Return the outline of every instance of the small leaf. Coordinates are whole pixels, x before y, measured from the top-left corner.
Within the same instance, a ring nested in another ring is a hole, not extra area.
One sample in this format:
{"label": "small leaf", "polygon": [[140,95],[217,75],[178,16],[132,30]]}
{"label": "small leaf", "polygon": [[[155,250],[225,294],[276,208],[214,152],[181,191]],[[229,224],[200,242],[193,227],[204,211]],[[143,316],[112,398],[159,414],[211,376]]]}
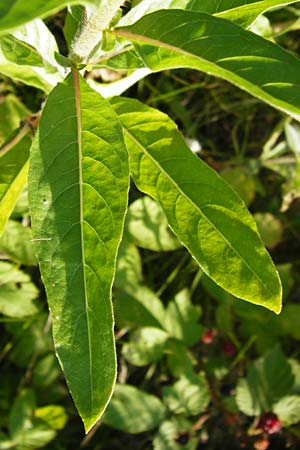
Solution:
{"label": "small leaf", "polygon": [[127,433],[137,434],[154,429],[161,423],[165,415],[165,408],[159,399],[140,390],[130,385],[123,385],[117,384],[111,401],[103,418],[104,423],[112,427]]}
{"label": "small leaf", "polygon": [[31,281],[29,276],[23,272],[15,268],[10,263],[0,262],[0,313],[1,313],[9,317],[19,318],[23,318],[37,314],[39,310],[38,306],[35,301],[38,295],[38,290],[34,284]]}
{"label": "small leaf", "polygon": [[160,427],[158,432],[153,440],[154,450],[196,450],[198,447],[198,441],[197,437],[194,437],[191,432],[193,425],[189,422],[183,417],[172,417],[172,418],[163,422]]}
{"label": "small leaf", "polygon": [[193,373],[193,366],[196,362],[194,357],[188,350],[186,346],[180,342],[175,340],[169,340],[166,345],[165,354],[166,352],[167,358],[168,368],[174,377],[179,377],[188,373]]}
{"label": "small leaf", "polygon": [[202,312],[191,303],[189,291],[186,289],[176,295],[173,301],[169,302],[166,312],[165,327],[169,334],[171,336],[181,341],[189,346],[195,344],[200,338],[203,333],[203,327],[197,323],[201,313]]}
{"label": "small leaf", "polygon": [[164,401],[170,409],[172,411],[176,414],[183,414],[187,416],[192,416],[197,415],[204,411],[210,402],[210,397],[206,380],[204,374],[200,373],[201,374],[189,374],[181,377],[174,385],[163,388],[163,393]]}
{"label": "small leaf", "polygon": [[90,88],[81,76],[75,72],[51,92],[43,111],[31,153],[29,195],[33,233],[43,279],[53,320],[53,329],[56,351],[75,403],[84,422],[86,430],[90,429],[101,416],[112,394],[116,375],[116,368],[111,297],[111,287],[115,271],[116,257],[122,234],[129,184],[128,158],[119,121],[109,104]]}
{"label": "small leaf", "polygon": [[136,246],[129,241],[128,239],[124,238],[121,243],[119,248],[117,262],[116,274],[114,284],[121,289],[128,292],[135,291],[136,287],[142,280],[142,271],[141,258],[138,250]]}
{"label": "small leaf", "polygon": [[153,327],[164,328],[165,320],[165,312],[164,307],[160,299],[156,295],[156,294],[147,287],[142,285],[137,285],[126,293],[127,287],[126,285],[121,289],[117,289],[115,296],[115,302],[114,302],[116,321],[119,328],[126,327],[135,327],[139,326],[144,327]]}
{"label": "small leaf", "polygon": [[141,367],[157,361],[162,357],[168,337],[168,334],[158,328],[148,327],[142,327],[132,332],[130,336],[130,341],[123,346],[122,353],[128,362],[136,366]]}
{"label": "small leaf", "polygon": [[274,406],[273,412],[277,415],[279,419],[283,424],[285,426],[289,426],[298,423],[300,420],[300,396],[292,395],[290,396],[286,396],[280,399]]}
{"label": "small leaf", "polygon": [[32,378],[35,384],[39,386],[47,387],[53,383],[61,374],[60,366],[59,365],[57,359],[53,353],[49,353],[41,358],[35,365],[32,371]]}
{"label": "small leaf", "polygon": [[256,213],[254,216],[260,235],[266,247],[271,248],[275,247],[281,240],[282,235],[283,231],[283,227],[281,223],[275,216],[270,213]]}
{"label": "small leaf", "polygon": [[35,410],[35,417],[40,419],[49,425],[49,427],[55,430],[59,430],[63,429],[67,421],[68,417],[65,410],[62,406],[56,405],[48,405],[46,406],[40,407]]}
{"label": "small leaf", "polygon": [[29,389],[21,391],[17,398],[15,400],[10,413],[9,420],[9,431],[11,436],[15,439],[19,439],[23,432],[31,426],[31,421],[36,405],[36,401],[34,391]]}
{"label": "small leaf", "polygon": [[130,156],[131,173],[138,188],[158,201],[162,207],[172,229],[189,250],[206,274],[222,287],[235,296],[255,304],[259,304],[279,313],[281,308],[281,284],[275,268],[259,237],[255,222],[238,196],[215,172],[190,151],[174,123],[166,115],[135,100],[120,98],[111,100],[124,128],[126,142]]}
{"label": "small leaf", "polygon": [[180,242],[177,240],[168,227],[167,221],[162,209],[155,201],[146,196],[137,200],[130,205],[126,219],[126,229],[137,246],[154,251],[169,251],[177,249],[181,246]]}
{"label": "small leaf", "polygon": [[9,354],[9,360],[18,367],[26,369],[32,360],[32,356],[33,352],[37,358],[50,352],[53,352],[53,342],[51,330],[45,333],[45,325],[48,319],[47,314],[40,314],[38,318],[37,318],[30,324],[26,323],[22,326],[17,323],[10,323],[5,326],[14,339],[14,345]]}
{"label": "small leaf", "polygon": [[10,220],[5,227],[4,232],[0,240],[0,251],[10,257],[11,260],[20,264],[27,265],[36,265],[37,261],[33,250],[32,233],[30,228],[24,226],[19,222],[14,221]]}
{"label": "small leaf", "polygon": [[238,406],[241,411],[250,416],[254,416],[265,412],[272,411],[273,405],[281,398],[290,392],[294,383],[294,376],[292,372],[291,364],[287,360],[280,350],[278,348],[268,353],[262,358],[258,360],[249,367],[246,378],[239,380],[236,391],[236,401]]}

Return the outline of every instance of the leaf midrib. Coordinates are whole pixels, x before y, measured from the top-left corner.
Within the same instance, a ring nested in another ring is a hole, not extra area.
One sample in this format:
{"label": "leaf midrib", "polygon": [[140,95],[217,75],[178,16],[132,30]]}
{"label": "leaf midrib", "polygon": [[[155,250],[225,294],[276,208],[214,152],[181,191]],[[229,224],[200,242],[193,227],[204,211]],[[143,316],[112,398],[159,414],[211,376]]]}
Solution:
{"label": "leaf midrib", "polygon": [[85,307],[85,311],[87,326],[88,341],[89,353],[89,366],[90,388],[90,416],[92,416],[93,410],[93,383],[92,360],[91,335],[88,312],[89,307],[88,302],[87,288],[85,268],[85,251],[83,229],[84,218],[83,215],[83,186],[82,163],[82,129],[81,118],[80,95],[79,78],[78,73],[75,69],[73,72],[74,83],[75,97],[77,127],[78,153],[79,184],[80,199],[79,201],[80,213],[80,234],[82,254],[82,260],[81,262],[82,266],[84,289]]}
{"label": "leaf midrib", "polygon": [[[118,36],[142,42],[160,48],[164,48],[177,53],[177,54],[181,54],[197,60],[210,66],[214,71],[213,75],[225,79],[238,87],[243,89],[247,92],[268,104],[291,116],[298,121],[300,120],[300,113],[296,111],[296,107],[283,100],[278,99],[265,91],[261,87],[254,84],[252,82],[240,77],[239,75],[220,66],[214,62],[199,56],[183,49],[159,40],[147,37],[143,35],[130,32],[120,28],[109,31]],[[146,67],[149,67],[144,60],[143,61]],[[177,67],[189,67],[187,66],[181,65]],[[241,83],[237,83],[237,78]],[[131,28],[134,25],[130,25]],[[221,20],[227,20],[225,19],[220,19]]]}
{"label": "leaf midrib", "polygon": [[220,230],[219,231],[216,227],[209,219],[200,208],[199,206],[194,203],[192,199],[186,194],[174,180],[163,168],[156,159],[154,159],[143,144],[137,140],[123,124],[124,130],[129,136],[143,151],[159,169],[170,181],[187,200],[194,206],[196,210],[198,210],[200,214],[224,240],[228,245],[244,263],[257,279],[260,283],[265,291],[266,291],[273,297],[274,294],[266,287],[264,282],[259,276],[252,268],[244,259],[239,253],[230,243]]}

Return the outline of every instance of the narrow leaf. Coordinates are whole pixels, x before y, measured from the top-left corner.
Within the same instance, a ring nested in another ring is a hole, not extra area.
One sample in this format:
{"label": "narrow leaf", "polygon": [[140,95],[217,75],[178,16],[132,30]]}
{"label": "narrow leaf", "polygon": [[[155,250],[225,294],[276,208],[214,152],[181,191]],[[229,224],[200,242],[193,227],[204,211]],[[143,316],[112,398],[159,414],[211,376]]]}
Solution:
{"label": "narrow leaf", "polygon": [[30,129],[26,126],[23,127],[7,141],[0,150],[0,237],[4,230],[4,228],[20,194],[27,180],[29,151],[30,150],[31,140],[28,134]]}
{"label": "narrow leaf", "polygon": [[275,7],[285,6],[290,4],[295,3],[300,0],[249,0],[245,2],[241,0],[233,2],[234,4],[231,9],[226,8],[222,7],[222,8],[217,16],[230,20],[241,26],[245,28],[249,27],[255,20],[259,16],[265,12]]}
{"label": "narrow leaf", "polygon": [[133,42],[137,51],[147,66],[154,71],[183,67],[200,70],[224,79],[280,110],[285,112],[300,121],[300,93],[299,89],[300,81],[300,63],[299,59],[272,43],[226,20],[200,13],[180,10],[172,10],[155,12],[144,17],[133,25],[116,29],[112,32]]}
{"label": "narrow leaf", "polygon": [[102,414],[112,393],[116,374],[116,369],[111,298],[111,287],[115,270],[116,256],[122,233],[129,181],[127,155],[120,124],[116,115],[108,103],[92,90],[81,77],[74,73],[52,91],[46,103],[32,149],[30,168],[29,194],[33,231],[37,253],[52,315],[56,351],[75,403],[84,422],[86,430],[90,429]]}
{"label": "narrow leaf", "polygon": [[122,26],[132,24],[147,14],[164,9],[181,9],[190,11],[201,12],[219,16],[235,22],[242,26],[247,27],[261,14],[272,8],[286,5],[294,3],[300,0],[221,0],[219,1],[205,0],[142,0],[134,7],[120,20],[119,24]]}
{"label": "narrow leaf", "polygon": [[130,155],[131,173],[139,189],[156,199],[161,205],[172,229],[196,259],[205,273],[211,277],[215,282],[234,295],[255,304],[260,304],[278,313],[281,308],[281,284],[277,273],[268,254],[264,248],[256,228],[255,222],[238,196],[217,174],[190,151],[175,125],[165,114],[144,105],[135,100],[120,98],[111,101],[123,125],[125,132],[125,138]]}

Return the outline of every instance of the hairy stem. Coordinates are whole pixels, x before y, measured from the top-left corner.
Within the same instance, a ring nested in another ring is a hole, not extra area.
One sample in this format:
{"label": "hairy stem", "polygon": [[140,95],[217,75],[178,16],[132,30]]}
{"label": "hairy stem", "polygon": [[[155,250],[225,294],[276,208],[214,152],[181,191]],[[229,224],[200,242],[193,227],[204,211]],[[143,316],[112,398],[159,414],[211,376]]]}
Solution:
{"label": "hairy stem", "polygon": [[70,57],[71,60],[77,63],[86,63],[88,60],[90,55],[95,47],[99,42],[101,38],[101,33],[108,28],[110,24],[116,15],[119,9],[125,2],[125,0],[104,0],[99,9],[86,24],[85,23],[77,36],[76,36],[71,48]]}

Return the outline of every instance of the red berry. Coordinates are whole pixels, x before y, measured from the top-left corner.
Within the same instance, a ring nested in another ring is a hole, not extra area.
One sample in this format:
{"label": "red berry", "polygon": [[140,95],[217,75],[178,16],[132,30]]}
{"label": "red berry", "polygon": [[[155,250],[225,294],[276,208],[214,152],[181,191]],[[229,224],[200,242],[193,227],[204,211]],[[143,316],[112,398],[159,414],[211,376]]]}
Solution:
{"label": "red berry", "polygon": [[266,433],[271,434],[272,434],[276,433],[280,431],[282,427],[282,425],[280,421],[276,415],[274,413],[268,412],[269,413],[264,413],[261,417],[258,426],[258,428],[263,429]]}
{"label": "red berry", "polygon": [[215,331],[212,329],[206,329],[201,339],[202,342],[206,344],[211,344],[214,340],[215,335]]}
{"label": "red berry", "polygon": [[225,355],[229,357],[230,357],[234,356],[236,352],[236,348],[233,343],[229,340],[225,340],[222,344],[222,350]]}

